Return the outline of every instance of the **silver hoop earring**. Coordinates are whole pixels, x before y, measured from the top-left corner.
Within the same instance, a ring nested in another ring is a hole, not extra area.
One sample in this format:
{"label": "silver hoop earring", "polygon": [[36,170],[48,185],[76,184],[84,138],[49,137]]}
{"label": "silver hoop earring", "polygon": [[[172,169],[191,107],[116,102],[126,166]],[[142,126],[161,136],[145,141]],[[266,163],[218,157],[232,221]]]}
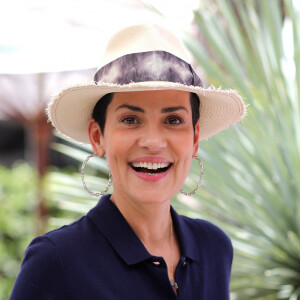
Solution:
{"label": "silver hoop earring", "polygon": [[197,160],[199,164],[201,170],[200,173],[200,178],[194,190],[190,192],[185,192],[181,189],[180,188],[180,193],[181,193],[187,196],[190,196],[196,193],[196,192],[199,188],[202,183],[203,177],[203,165],[201,161],[198,157],[199,156],[193,156],[193,159]]}
{"label": "silver hoop earring", "polygon": [[83,185],[83,186],[87,192],[93,196],[99,197],[100,195],[104,195],[109,189],[112,183],[112,176],[110,170],[109,173],[109,178],[108,183],[104,191],[102,192],[97,193],[91,192],[87,187],[84,178],[84,170],[87,163],[89,159],[95,156],[98,156],[98,153],[94,153],[90,155],[89,155],[82,164],[81,169],[81,177]]}

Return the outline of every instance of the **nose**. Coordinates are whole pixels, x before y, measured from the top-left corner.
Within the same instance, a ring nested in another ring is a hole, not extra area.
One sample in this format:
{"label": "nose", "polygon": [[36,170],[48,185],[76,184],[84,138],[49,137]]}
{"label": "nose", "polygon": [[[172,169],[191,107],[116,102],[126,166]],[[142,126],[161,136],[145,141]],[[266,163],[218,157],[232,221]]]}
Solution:
{"label": "nose", "polygon": [[165,134],[159,126],[150,126],[144,130],[143,134],[139,140],[139,146],[143,148],[145,148],[152,152],[159,152],[164,149],[166,148],[167,143],[166,139]]}

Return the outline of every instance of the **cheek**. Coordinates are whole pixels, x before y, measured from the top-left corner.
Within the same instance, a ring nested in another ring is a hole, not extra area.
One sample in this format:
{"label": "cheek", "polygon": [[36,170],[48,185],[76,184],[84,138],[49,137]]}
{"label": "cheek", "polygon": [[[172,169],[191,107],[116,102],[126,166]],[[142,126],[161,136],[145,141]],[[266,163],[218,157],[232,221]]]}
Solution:
{"label": "cheek", "polygon": [[185,178],[188,174],[190,169],[191,164],[194,151],[194,135],[189,133],[188,134],[178,135],[176,141],[174,138],[173,142],[173,146],[172,148],[176,151],[176,155],[178,160],[178,167],[177,171],[179,172],[178,176],[179,175]]}
{"label": "cheek", "polygon": [[120,169],[122,164],[130,159],[130,154],[133,147],[135,143],[134,141],[134,137],[130,136],[131,135],[126,135],[121,132],[115,132],[114,134],[108,133],[107,136],[108,137],[105,141],[104,145],[106,157],[109,167],[113,173],[114,169],[116,171]]}
{"label": "cheek", "polygon": [[189,131],[191,130],[185,132],[181,132],[174,134],[170,140],[172,142],[173,148],[177,150],[178,154],[179,152],[181,157],[182,156],[192,157],[193,153],[194,139],[194,134]]}

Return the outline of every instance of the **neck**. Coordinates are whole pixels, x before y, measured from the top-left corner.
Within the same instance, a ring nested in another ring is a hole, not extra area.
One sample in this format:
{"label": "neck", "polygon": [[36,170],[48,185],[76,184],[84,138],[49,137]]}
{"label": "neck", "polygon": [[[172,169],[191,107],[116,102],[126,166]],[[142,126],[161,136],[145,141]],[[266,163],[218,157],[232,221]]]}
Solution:
{"label": "neck", "polygon": [[170,211],[170,201],[166,201],[158,204],[142,204],[139,202],[127,199],[123,196],[114,193],[111,197],[111,201],[116,205],[121,213],[134,231],[146,247],[147,249],[152,248],[152,245],[158,248],[159,245],[163,245],[167,241],[169,241],[170,233],[171,216]]}
{"label": "neck", "polygon": [[179,242],[174,232],[172,220],[170,212],[170,201],[163,201],[158,204],[141,204],[141,201],[135,201],[132,199],[127,199],[121,193],[120,195],[115,192],[111,197],[111,201],[117,206],[119,210],[150,254],[154,256],[163,256],[167,265],[169,278],[175,293],[177,293],[177,284],[174,280],[175,269],[180,256]]}

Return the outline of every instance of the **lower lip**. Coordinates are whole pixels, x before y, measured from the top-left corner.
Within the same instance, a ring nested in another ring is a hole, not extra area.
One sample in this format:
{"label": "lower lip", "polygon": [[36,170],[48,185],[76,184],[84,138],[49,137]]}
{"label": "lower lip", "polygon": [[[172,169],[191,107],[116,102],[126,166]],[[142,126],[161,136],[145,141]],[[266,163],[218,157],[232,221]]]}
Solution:
{"label": "lower lip", "polygon": [[147,181],[151,181],[153,182],[158,181],[162,179],[167,176],[167,175],[172,167],[172,165],[169,169],[164,172],[155,174],[153,175],[149,175],[145,173],[141,173],[136,171],[131,167],[131,168],[136,175],[143,180]]}

